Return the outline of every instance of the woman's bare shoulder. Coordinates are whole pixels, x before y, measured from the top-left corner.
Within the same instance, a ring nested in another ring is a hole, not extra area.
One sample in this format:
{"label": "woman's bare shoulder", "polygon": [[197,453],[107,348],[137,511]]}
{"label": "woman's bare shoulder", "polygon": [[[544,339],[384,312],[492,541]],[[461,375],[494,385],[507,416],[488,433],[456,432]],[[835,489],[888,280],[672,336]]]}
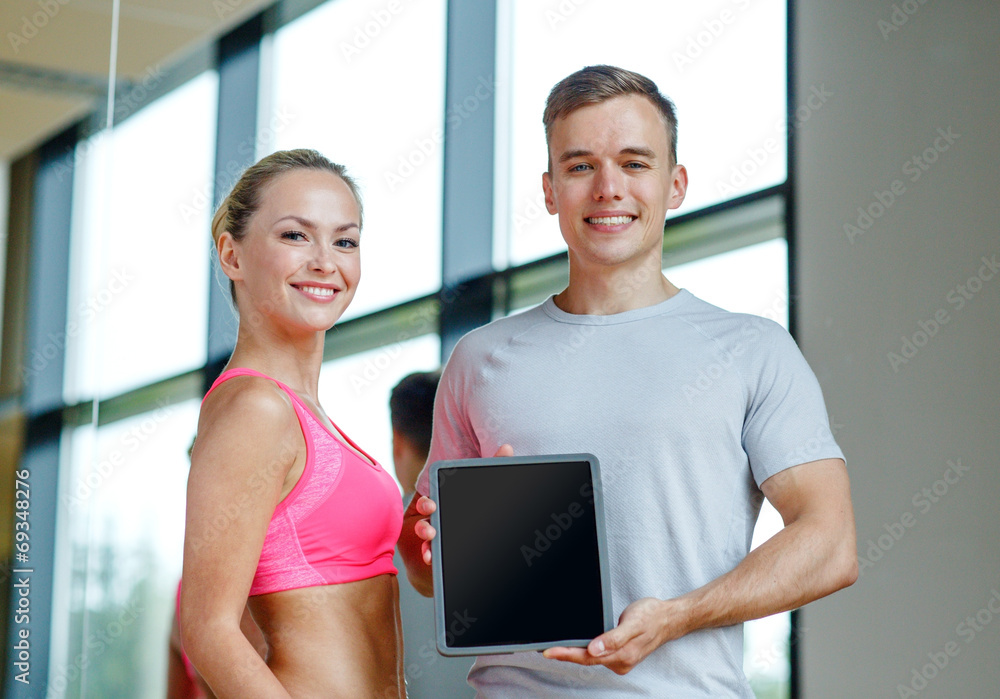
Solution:
{"label": "woman's bare shoulder", "polygon": [[[252,463],[262,458],[271,461],[283,454],[288,456],[287,460],[290,465],[297,447],[302,444],[302,435],[291,398],[271,380],[254,376],[240,376],[229,379],[215,388],[202,404],[197,436],[192,453],[192,469],[202,463],[216,462],[222,457],[228,464]],[[237,454],[246,458],[242,460],[225,458]]]}

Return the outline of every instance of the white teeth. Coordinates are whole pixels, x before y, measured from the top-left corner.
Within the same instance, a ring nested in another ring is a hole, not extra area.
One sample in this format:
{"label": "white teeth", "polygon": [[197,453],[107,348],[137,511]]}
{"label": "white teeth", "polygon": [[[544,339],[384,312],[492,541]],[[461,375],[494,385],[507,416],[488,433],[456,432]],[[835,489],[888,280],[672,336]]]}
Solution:
{"label": "white teeth", "polygon": [[603,225],[618,225],[630,222],[634,218],[630,216],[615,216],[611,217],[596,217],[588,218],[587,221],[592,224]]}
{"label": "white teeth", "polygon": [[307,293],[319,296],[333,296],[335,292],[335,289],[329,288],[325,288],[306,286],[300,286],[299,288],[303,291]]}

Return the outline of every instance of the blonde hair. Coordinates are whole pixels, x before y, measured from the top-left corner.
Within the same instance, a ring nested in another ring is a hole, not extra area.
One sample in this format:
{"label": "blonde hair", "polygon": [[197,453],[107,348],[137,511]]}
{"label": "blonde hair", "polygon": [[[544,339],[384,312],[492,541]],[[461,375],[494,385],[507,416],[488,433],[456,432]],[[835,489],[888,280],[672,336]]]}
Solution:
{"label": "blonde hair", "polygon": [[[245,170],[230,192],[221,202],[213,217],[211,229],[213,240],[217,246],[222,233],[228,231],[235,241],[241,241],[246,235],[250,220],[260,207],[262,192],[277,177],[292,170],[301,169],[325,170],[337,176],[347,185],[358,205],[359,217],[359,227],[363,225],[363,205],[359,189],[355,181],[348,175],[344,166],[331,161],[315,150],[308,148],[273,152]],[[235,285],[230,279],[229,289],[233,302],[236,305]]]}

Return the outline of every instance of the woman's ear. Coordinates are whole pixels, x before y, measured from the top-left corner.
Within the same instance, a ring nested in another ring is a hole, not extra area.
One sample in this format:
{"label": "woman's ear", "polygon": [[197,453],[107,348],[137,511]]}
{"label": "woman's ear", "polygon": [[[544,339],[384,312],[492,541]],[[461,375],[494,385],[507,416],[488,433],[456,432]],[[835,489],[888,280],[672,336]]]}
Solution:
{"label": "woman's ear", "polygon": [[219,256],[220,266],[222,270],[230,280],[236,281],[242,278],[240,266],[239,253],[237,243],[230,232],[224,231],[219,237],[217,244],[217,251]]}

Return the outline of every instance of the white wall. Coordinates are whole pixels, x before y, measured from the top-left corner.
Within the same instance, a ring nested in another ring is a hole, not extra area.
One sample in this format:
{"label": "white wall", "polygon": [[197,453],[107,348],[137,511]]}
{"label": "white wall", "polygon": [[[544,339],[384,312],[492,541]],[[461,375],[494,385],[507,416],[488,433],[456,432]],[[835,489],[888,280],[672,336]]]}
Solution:
{"label": "white wall", "polygon": [[[898,32],[890,30],[895,5],[888,1],[838,3],[808,0],[797,4],[797,82],[800,102],[816,87],[831,93],[797,130],[799,339],[822,383],[841,445],[848,455],[863,571],[855,586],[803,611],[803,692],[805,697],[994,697],[1000,695],[1000,614],[988,610],[988,601],[1000,613],[1000,322],[1000,273],[983,268],[982,256],[1000,261],[1000,49],[1000,2],[980,1],[896,0]],[[900,195],[853,243],[843,229],[896,180]],[[981,270],[993,278],[972,286],[972,298],[960,309],[958,287]],[[962,463],[960,478],[936,486],[941,496],[921,494],[945,475],[949,460]],[[911,159],[936,143],[942,151],[924,171]],[[932,334],[935,314],[946,321],[931,338],[918,334],[922,320]],[[903,358],[904,336],[924,345]],[[963,621],[982,609],[979,629]],[[959,135],[949,146],[938,130]],[[890,351],[906,360],[893,366]]]}

